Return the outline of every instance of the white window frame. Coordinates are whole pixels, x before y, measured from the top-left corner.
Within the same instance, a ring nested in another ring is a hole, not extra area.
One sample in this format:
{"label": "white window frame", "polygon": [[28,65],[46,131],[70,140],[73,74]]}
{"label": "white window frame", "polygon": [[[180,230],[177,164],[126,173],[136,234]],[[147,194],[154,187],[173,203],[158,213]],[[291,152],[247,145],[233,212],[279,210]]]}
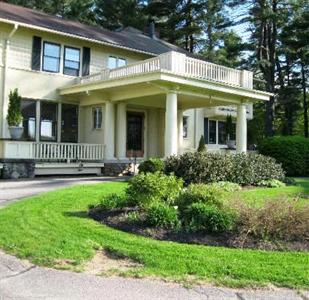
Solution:
{"label": "white window frame", "polygon": [[[183,116],[183,139],[188,139],[189,137],[189,116]],[[185,123],[184,121],[186,118],[186,136],[185,133],[185,129],[184,131],[185,127]]]}
{"label": "white window frame", "polygon": [[[103,119],[103,111],[102,107],[98,107],[93,107],[92,110],[92,118],[93,126],[93,130],[100,130],[102,129]],[[99,111],[101,111],[101,121],[99,117],[100,115]],[[94,120],[95,117],[95,122]]]}
{"label": "white window frame", "polygon": [[109,68],[109,59],[112,58],[116,59],[116,67],[114,68],[118,68],[119,66],[119,60],[124,60],[125,62],[125,67],[128,63],[126,58],[113,55],[109,55],[107,59],[107,68],[111,69],[115,69],[113,68]]}

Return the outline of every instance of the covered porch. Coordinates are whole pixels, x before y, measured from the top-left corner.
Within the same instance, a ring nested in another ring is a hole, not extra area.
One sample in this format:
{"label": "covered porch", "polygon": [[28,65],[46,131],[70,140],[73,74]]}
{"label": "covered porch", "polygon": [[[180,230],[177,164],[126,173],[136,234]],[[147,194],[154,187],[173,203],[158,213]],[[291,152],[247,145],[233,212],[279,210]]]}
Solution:
{"label": "covered porch", "polygon": [[[247,109],[246,105],[258,100],[267,101],[270,94],[253,89],[253,76],[251,72],[237,70],[216,65],[175,52],[168,52],[157,57],[111,70],[104,70],[100,73],[81,78],[73,85],[62,88],[59,92],[63,100],[78,104],[81,110],[86,110],[92,107],[103,106],[103,130],[99,134],[103,141],[104,147],[104,161],[125,160],[133,156],[144,158],[153,156],[164,157],[181,153],[185,150],[183,143],[183,112],[190,109],[195,109],[194,118],[202,120],[195,123],[194,133],[197,139],[204,134],[203,121],[203,108],[208,108],[222,106],[232,106],[237,109],[236,142],[238,152],[245,152],[247,148]],[[86,143],[92,133],[89,131],[84,134],[82,141]],[[89,121],[89,117],[85,117],[82,122],[86,125]],[[195,142],[192,148],[196,146]]]}

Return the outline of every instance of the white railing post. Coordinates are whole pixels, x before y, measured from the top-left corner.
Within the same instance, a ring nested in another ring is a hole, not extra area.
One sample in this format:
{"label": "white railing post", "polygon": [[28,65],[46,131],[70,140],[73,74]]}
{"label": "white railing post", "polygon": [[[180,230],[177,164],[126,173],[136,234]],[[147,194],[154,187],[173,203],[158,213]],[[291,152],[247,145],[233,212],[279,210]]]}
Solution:
{"label": "white railing post", "polygon": [[162,69],[175,73],[182,74],[186,73],[185,72],[185,67],[186,55],[184,54],[173,51],[171,51],[160,55],[159,54],[161,70]]}
{"label": "white railing post", "polygon": [[252,89],[253,89],[253,72],[245,70],[243,70],[241,71],[240,82],[240,86],[245,88]]}

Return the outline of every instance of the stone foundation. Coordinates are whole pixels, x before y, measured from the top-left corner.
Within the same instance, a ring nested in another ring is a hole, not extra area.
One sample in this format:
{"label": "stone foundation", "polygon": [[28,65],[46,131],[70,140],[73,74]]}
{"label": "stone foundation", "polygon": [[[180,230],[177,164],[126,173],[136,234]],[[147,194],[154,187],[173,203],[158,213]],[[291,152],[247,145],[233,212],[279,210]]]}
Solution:
{"label": "stone foundation", "polygon": [[113,162],[109,163],[104,163],[103,174],[103,175],[108,176],[114,176],[131,175],[133,171],[133,167],[131,166],[132,164],[128,162],[124,163],[116,162]]}
{"label": "stone foundation", "polygon": [[15,159],[13,160],[0,160],[0,162],[3,166],[2,170],[0,170],[1,174],[0,178],[7,179],[30,178],[35,178],[35,164],[34,160],[19,160]]}

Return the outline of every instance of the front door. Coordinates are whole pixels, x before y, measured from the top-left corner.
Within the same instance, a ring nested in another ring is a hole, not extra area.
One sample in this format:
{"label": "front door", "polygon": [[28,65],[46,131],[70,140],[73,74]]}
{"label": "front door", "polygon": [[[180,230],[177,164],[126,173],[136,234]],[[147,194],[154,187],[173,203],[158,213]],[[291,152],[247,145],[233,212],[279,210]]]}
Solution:
{"label": "front door", "polygon": [[143,113],[135,112],[128,112],[127,115],[127,157],[143,157],[144,155],[144,115]]}

